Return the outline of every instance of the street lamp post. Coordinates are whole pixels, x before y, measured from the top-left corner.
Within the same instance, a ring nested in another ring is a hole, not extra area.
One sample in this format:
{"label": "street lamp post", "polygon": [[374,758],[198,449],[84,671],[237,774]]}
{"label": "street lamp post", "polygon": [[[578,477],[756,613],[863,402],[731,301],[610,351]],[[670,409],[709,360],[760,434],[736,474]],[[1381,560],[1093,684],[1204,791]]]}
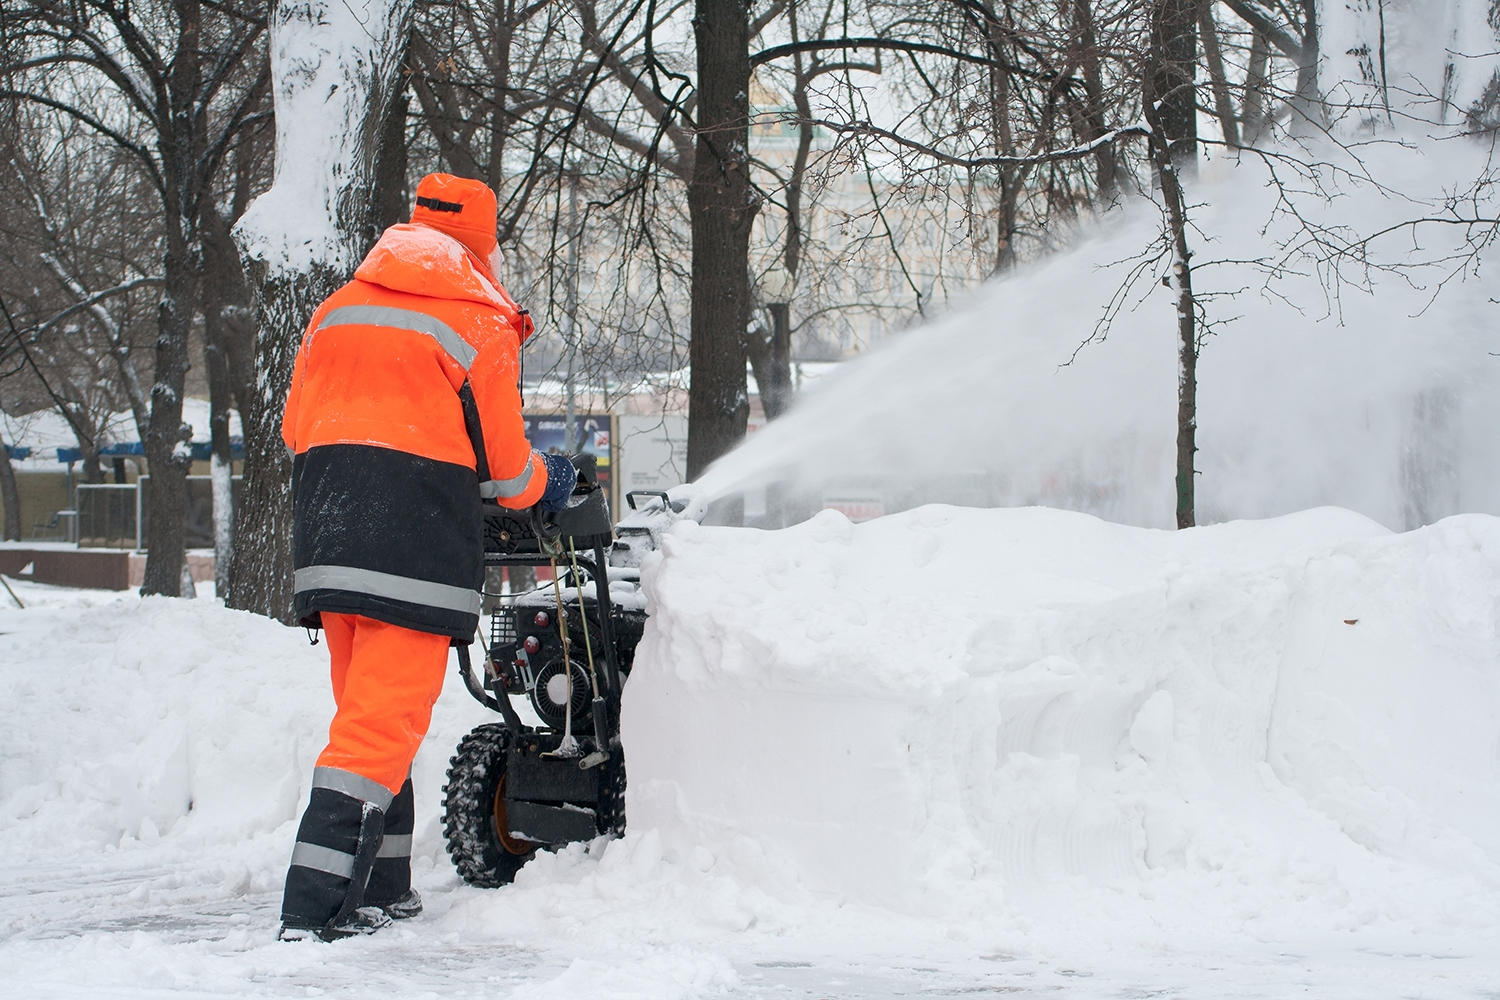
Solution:
{"label": "street lamp post", "polygon": [[776,418],[790,405],[792,391],[790,353],[790,303],[795,293],[795,276],[778,261],[760,277],[759,288],[772,322],[772,333],[770,347],[770,384],[760,386],[762,405],[768,419]]}

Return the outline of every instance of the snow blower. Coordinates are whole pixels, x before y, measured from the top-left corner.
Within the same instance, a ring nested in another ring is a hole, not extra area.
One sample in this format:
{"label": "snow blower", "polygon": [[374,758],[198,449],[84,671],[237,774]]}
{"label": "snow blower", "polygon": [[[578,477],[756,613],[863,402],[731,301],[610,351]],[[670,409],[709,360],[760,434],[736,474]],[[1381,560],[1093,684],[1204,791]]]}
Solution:
{"label": "snow blower", "polygon": [[[562,512],[516,512],[487,504],[484,528],[485,566],[551,569],[551,579],[521,593],[484,595],[491,606],[488,639],[480,635],[484,659],[482,678],[473,669],[468,647],[459,647],[459,666],[467,691],[502,720],[479,726],[463,738],[451,760],[444,789],[444,830],[449,854],[460,876],[472,886],[495,887],[508,884],[536,851],[624,832],[625,766],[619,732],[620,697],[645,623],[644,600],[639,591],[639,560],[654,547],[662,528],[681,515],[683,507],[660,492],[640,491],[626,495],[632,511],[646,497],[641,509],[621,522],[616,541],[605,492],[598,484],[594,458],[574,457],[579,483]],[[511,698],[525,699],[538,724],[524,722]]]}

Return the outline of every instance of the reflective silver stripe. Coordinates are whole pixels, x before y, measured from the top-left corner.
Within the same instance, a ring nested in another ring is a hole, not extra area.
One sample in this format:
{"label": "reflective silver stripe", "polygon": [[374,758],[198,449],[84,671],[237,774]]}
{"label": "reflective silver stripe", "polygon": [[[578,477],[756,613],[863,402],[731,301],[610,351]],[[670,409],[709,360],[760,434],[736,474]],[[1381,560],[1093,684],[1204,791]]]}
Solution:
{"label": "reflective silver stripe", "polygon": [[433,337],[452,358],[467,372],[478,352],[457,334],[450,326],[433,316],[415,311],[376,305],[349,305],[330,310],[317,329],[340,325],[366,325],[409,330]]}
{"label": "reflective silver stripe", "polygon": [[314,769],[312,787],[334,790],[374,806],[383,812],[387,811],[394,796],[392,792],[381,784],[356,773],[337,768],[319,766]]}
{"label": "reflective silver stripe", "polygon": [[522,473],[509,479],[488,481],[480,485],[480,495],[485,498],[511,499],[524,493],[534,474],[535,468],[534,456],[539,453],[534,451],[528,456],[526,465]]}
{"label": "reflective silver stripe", "polygon": [[416,604],[477,615],[481,607],[481,596],[479,591],[352,567],[324,565],[297,569],[294,573],[294,590],[298,593],[321,589],[345,590],[404,601]]}
{"label": "reflective silver stripe", "polygon": [[353,855],[322,846],[299,841],[295,845],[291,861],[292,865],[321,871],[346,879],[352,876],[356,859]]}
{"label": "reflective silver stripe", "polygon": [[412,834],[404,835],[386,835],[383,839],[377,854],[377,858],[410,858],[412,843]]}

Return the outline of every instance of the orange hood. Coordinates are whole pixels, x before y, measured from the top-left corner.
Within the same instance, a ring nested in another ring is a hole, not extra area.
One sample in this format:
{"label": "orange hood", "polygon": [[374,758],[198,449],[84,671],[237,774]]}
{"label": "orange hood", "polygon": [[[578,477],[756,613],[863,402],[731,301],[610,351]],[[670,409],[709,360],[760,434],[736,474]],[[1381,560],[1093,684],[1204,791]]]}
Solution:
{"label": "orange hood", "polygon": [[534,330],[532,320],[489,275],[488,268],[466,245],[447,233],[425,225],[407,223],[389,227],[355,272],[356,279],[400,292],[450,300],[470,301],[492,306],[502,313],[524,342]]}

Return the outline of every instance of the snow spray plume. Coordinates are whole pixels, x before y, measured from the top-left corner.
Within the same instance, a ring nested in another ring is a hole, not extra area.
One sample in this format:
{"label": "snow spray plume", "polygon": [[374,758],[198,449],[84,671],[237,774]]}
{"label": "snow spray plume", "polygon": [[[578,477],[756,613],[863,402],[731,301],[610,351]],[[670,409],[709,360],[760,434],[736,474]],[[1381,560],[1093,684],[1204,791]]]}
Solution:
{"label": "snow spray plume", "polygon": [[[1125,297],[1105,336],[1097,325],[1142,253],[1159,237],[1160,218],[1143,199],[1114,215],[1089,241],[990,285],[941,320],[900,335],[815,386],[794,408],[711,468],[690,491],[704,501],[744,496],[745,524],[773,527],[802,520],[828,505],[886,514],[933,501],[978,506],[1043,505],[1074,509],[1132,525],[1173,525],[1177,368],[1173,293],[1160,285],[1165,260],[1145,272]],[[1298,236],[1286,215],[1278,216],[1265,169],[1248,159],[1239,165],[1215,164],[1194,194],[1199,241],[1194,279],[1211,325],[1199,362],[1199,523],[1279,514],[1316,505],[1345,505],[1399,530],[1461,511],[1500,512],[1500,455],[1492,436],[1462,430],[1496,426],[1500,373],[1490,299],[1498,294],[1487,274],[1473,272],[1435,291],[1452,266],[1395,274],[1372,271],[1366,290],[1317,277],[1312,261],[1296,260],[1271,278],[1264,264]],[[1445,144],[1441,158],[1392,147],[1362,151],[1372,170],[1410,196],[1439,204],[1445,184],[1480,175],[1482,151]],[[1349,187],[1332,202],[1307,197],[1299,207],[1318,224],[1364,233],[1428,210],[1367,187]],[[1424,231],[1426,261],[1460,247],[1454,232]],[[1397,265],[1417,263],[1409,241],[1375,247]]]}

